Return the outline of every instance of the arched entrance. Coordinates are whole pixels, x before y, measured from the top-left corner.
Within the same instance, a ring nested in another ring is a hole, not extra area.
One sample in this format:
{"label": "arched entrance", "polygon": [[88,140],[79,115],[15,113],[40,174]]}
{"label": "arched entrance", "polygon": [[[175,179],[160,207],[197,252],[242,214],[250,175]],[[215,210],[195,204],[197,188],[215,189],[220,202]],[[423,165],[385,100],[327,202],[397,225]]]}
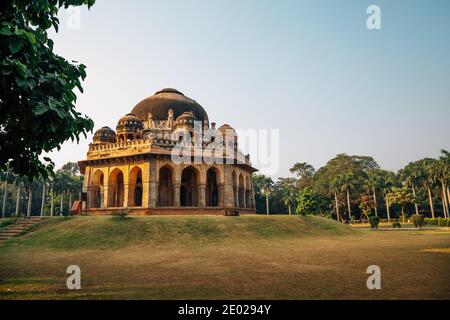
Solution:
{"label": "arched entrance", "polygon": [[218,175],[218,170],[213,167],[212,167],[207,171],[206,178],[206,185],[205,194],[206,206],[209,207],[217,207],[219,203],[219,198],[218,181],[217,183]]}
{"label": "arched entrance", "polygon": [[111,172],[109,179],[108,198],[108,207],[124,207],[124,180],[122,170],[116,169]]}
{"label": "arched entrance", "polygon": [[173,182],[172,177],[173,177],[171,168],[167,166],[160,168],[159,172],[158,195],[158,206],[162,207],[167,206],[173,206]]}
{"label": "arched entrance", "polygon": [[247,176],[246,175],[245,182],[245,200],[246,208],[251,208],[252,206],[252,196],[251,187],[251,183],[250,181],[251,177]]}
{"label": "arched entrance", "polygon": [[180,204],[182,207],[191,206],[198,206],[198,173],[191,165],[183,170],[182,175],[180,190]]}
{"label": "arched entrance", "polygon": [[239,202],[238,203],[240,208],[244,208],[245,206],[245,192],[244,183],[244,179],[242,174],[240,174],[239,177],[239,183],[238,198]]}
{"label": "arched entrance", "polygon": [[237,180],[237,176],[234,170],[232,174],[233,192],[233,202],[235,207],[238,207],[238,189]]}
{"label": "arched entrance", "polygon": [[142,196],[143,192],[142,175],[142,171],[139,167],[135,167],[130,171],[129,180],[129,206],[134,207],[138,207],[142,206]]}
{"label": "arched entrance", "polygon": [[90,208],[101,208],[102,206],[103,194],[103,190],[104,176],[102,171],[101,170],[97,170],[92,177],[89,195]]}

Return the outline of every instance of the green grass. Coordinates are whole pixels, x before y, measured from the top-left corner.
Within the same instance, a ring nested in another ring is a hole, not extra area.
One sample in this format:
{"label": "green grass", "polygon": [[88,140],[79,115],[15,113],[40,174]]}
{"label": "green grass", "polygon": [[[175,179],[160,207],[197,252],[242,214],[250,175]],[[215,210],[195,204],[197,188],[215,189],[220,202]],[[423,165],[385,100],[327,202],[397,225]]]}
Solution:
{"label": "green grass", "polygon": [[345,235],[354,234],[358,231],[324,218],[310,216],[306,217],[296,217],[276,216],[272,217],[258,216],[226,217],[216,216],[175,216],[171,217],[90,217],[54,218],[39,225],[27,236],[9,241],[6,245],[11,246],[43,247],[68,250],[79,249],[115,249],[135,245],[148,243],[161,244],[167,244],[176,241],[185,245],[198,245],[229,241],[262,240],[313,237],[328,235]]}
{"label": "green grass", "polygon": [[4,219],[0,219],[0,229],[5,227],[14,223],[16,219],[12,218],[6,218]]}
{"label": "green grass", "polygon": [[[313,217],[249,215],[238,217],[204,216],[98,217],[49,218],[23,235],[0,244],[0,299],[383,299],[449,299],[450,231],[404,232],[369,232],[320,217]],[[382,269],[382,289],[375,292],[366,288],[367,266],[377,263]],[[66,289],[67,265],[79,265],[82,271],[82,290],[72,291]]]}

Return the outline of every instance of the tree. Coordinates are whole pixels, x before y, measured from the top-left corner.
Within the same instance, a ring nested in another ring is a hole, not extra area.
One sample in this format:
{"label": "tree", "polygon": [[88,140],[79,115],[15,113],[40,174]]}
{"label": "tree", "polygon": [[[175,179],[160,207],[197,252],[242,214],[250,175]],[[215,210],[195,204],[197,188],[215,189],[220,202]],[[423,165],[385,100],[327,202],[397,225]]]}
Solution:
{"label": "tree", "polygon": [[0,155],[0,170],[4,171],[8,162],[12,171],[20,175],[25,175],[32,179],[40,176],[47,178],[55,166],[49,157],[40,158],[43,152],[50,152],[69,139],[79,141],[79,136],[92,131],[94,125],[92,120],[76,111],[75,106],[76,99],[75,90],[83,92],[81,81],[86,78],[85,66],[70,63],[53,52],[53,41],[48,38],[47,30],[53,27],[58,32],[59,21],[57,17],[58,10],[63,7],[87,5],[89,9],[96,0],[49,0],[35,1],[9,0],[0,2],[0,128],[0,144],[2,148]]}
{"label": "tree", "polygon": [[340,192],[341,188],[341,182],[339,178],[340,177],[335,177],[332,181],[331,179],[330,185],[334,192],[335,205],[335,209],[336,213],[337,221],[340,221],[339,207],[338,194]]}
{"label": "tree", "polygon": [[302,188],[309,186],[315,173],[315,170],[313,166],[305,162],[302,163],[296,162],[292,168],[290,168],[290,172],[296,174],[299,180],[298,183],[299,187]]}
{"label": "tree", "polygon": [[390,221],[390,207],[389,200],[387,196],[391,190],[391,188],[397,184],[396,177],[394,173],[390,171],[385,170],[381,170],[380,172],[379,170],[379,188],[381,189],[385,202],[387,217],[389,223]]}
{"label": "tree", "polygon": [[392,190],[387,196],[390,203],[395,203],[401,206],[402,222],[405,223],[405,209],[408,204],[414,204],[415,202],[415,198],[413,194],[409,191],[407,187],[398,188],[393,186]]}
{"label": "tree", "polygon": [[269,196],[273,190],[274,186],[274,182],[271,178],[264,175],[258,174],[260,175],[254,175],[253,178],[255,193],[257,196],[261,195],[266,198],[265,199],[265,208],[266,214],[269,214]]}
{"label": "tree", "polygon": [[299,215],[306,215],[310,214],[317,213],[319,202],[319,197],[311,188],[307,187],[303,189],[302,189],[299,194],[297,198],[297,203],[296,213]]}
{"label": "tree", "polygon": [[291,206],[294,205],[295,207],[295,202],[297,194],[297,190],[295,187],[295,183],[296,183],[295,179],[287,178],[280,178],[277,184],[280,189],[281,189],[282,195],[282,200],[284,204],[288,209],[289,215],[293,215],[292,214]]}
{"label": "tree", "polygon": [[354,178],[353,173],[349,172],[340,176],[341,184],[341,191],[345,191],[346,193],[348,210],[349,220],[351,223],[352,219],[351,211],[350,194],[350,190],[354,189],[355,187]]}
{"label": "tree", "polygon": [[[412,190],[413,195],[416,199],[416,186],[420,184],[420,181],[423,177],[423,171],[419,162],[410,162],[406,167],[399,171],[399,175],[406,186],[411,188]],[[420,214],[419,213],[419,210],[417,202],[414,203],[416,215]]]}
{"label": "tree", "polygon": [[[366,216],[367,220],[369,220],[369,219],[372,214],[372,209],[373,211],[376,207],[375,200],[372,196],[368,195],[361,195],[359,198],[359,206],[365,216]],[[376,213],[375,216],[377,216]]]}
{"label": "tree", "polygon": [[366,181],[366,187],[367,191],[371,192],[373,196],[373,200],[374,206],[375,216],[378,216],[377,203],[376,190],[380,187],[381,181],[381,170],[379,169],[372,169],[368,171],[368,178]]}

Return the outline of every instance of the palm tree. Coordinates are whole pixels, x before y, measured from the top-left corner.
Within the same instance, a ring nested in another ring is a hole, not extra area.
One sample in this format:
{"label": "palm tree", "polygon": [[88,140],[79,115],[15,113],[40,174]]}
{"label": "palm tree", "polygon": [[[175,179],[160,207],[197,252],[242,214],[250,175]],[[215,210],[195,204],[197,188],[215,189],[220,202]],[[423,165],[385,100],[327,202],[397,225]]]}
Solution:
{"label": "palm tree", "polygon": [[266,212],[268,216],[269,214],[269,196],[271,193],[273,189],[273,181],[270,177],[262,176],[260,179],[261,192],[265,195],[266,199]]}
{"label": "palm tree", "polygon": [[6,206],[8,190],[8,185],[9,167],[9,161],[7,164],[7,168],[5,176],[5,180],[4,191],[2,207],[2,218],[5,218],[6,214]]}
{"label": "palm tree", "polygon": [[449,178],[450,173],[449,164],[450,160],[445,156],[445,152],[443,150],[443,155],[436,161],[432,165],[430,169],[431,175],[435,181],[441,183],[441,189],[442,205],[445,219],[448,215],[448,209],[447,189],[447,185]]}
{"label": "palm tree", "polygon": [[441,150],[441,156],[439,157],[438,164],[439,182],[440,180],[442,190],[443,198],[444,205],[446,214],[445,218],[446,218],[450,215],[449,210],[449,204],[450,200],[448,194],[448,188],[447,186],[449,182],[450,178],[450,153],[446,150]]}
{"label": "palm tree", "polygon": [[425,176],[423,180],[423,186],[427,189],[431,214],[433,219],[435,218],[434,206],[433,201],[432,188],[436,182],[435,177],[433,173],[433,166],[434,160],[431,160],[431,159],[424,163]]}
{"label": "palm tree", "polygon": [[43,179],[42,181],[42,193],[41,206],[40,215],[41,217],[44,216],[45,203],[46,197],[46,183]]}
{"label": "palm tree", "polygon": [[296,195],[295,189],[289,186],[285,186],[282,191],[283,193],[282,200],[283,202],[288,208],[289,215],[292,215],[291,206],[294,203]]}
{"label": "palm tree", "polygon": [[368,172],[368,178],[366,181],[366,188],[368,192],[372,192],[373,195],[374,205],[375,216],[378,216],[377,204],[376,189],[379,187],[380,183],[380,175],[379,170],[373,169]]}
{"label": "palm tree", "polygon": [[348,211],[349,219],[350,223],[352,220],[351,213],[350,194],[350,190],[351,190],[355,188],[355,183],[353,173],[349,172],[341,176],[341,180],[342,182],[341,187],[341,191],[345,191],[346,192]]}
{"label": "palm tree", "polygon": [[[406,187],[410,187],[412,190],[413,196],[416,197],[415,186],[417,185],[419,178],[421,174],[419,169],[417,167],[417,163],[409,163],[404,169],[400,170],[399,174],[404,182]],[[419,210],[417,202],[414,203],[415,209],[415,211],[417,215],[419,214]]]}
{"label": "palm tree", "polygon": [[379,188],[381,189],[383,197],[384,197],[387,214],[388,223],[389,221],[390,223],[390,205],[389,200],[387,195],[391,190],[391,189],[395,184],[396,183],[395,179],[395,175],[394,173],[390,171],[382,170],[381,172],[380,170],[379,183]]}
{"label": "palm tree", "polygon": [[335,202],[335,206],[337,221],[340,222],[339,204],[338,199],[338,192],[340,192],[341,188],[341,182],[339,178],[340,177],[335,177],[335,178],[331,180],[330,185],[334,193]]}

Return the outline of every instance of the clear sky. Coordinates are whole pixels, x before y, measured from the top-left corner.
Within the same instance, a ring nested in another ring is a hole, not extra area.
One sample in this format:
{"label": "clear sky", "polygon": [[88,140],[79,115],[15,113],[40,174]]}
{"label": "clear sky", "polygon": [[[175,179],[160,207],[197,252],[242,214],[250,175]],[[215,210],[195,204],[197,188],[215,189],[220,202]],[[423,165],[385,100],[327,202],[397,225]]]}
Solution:
{"label": "clear sky", "polygon": [[[88,76],[84,84],[85,93],[78,98],[77,109],[95,120],[96,129],[106,125],[114,128],[119,117],[131,111],[135,104],[164,87],[173,87],[199,102],[207,110],[210,120],[219,124],[228,123],[236,128],[280,128],[280,169],[277,176],[287,176],[293,162],[308,162],[318,168],[338,153],[371,155],[386,169],[397,170],[409,162],[427,156],[437,156],[441,148],[450,149],[450,0],[373,0],[283,1],[243,0],[126,0],[98,0],[90,11],[81,10],[79,29],[69,28],[75,16],[61,12],[61,30],[54,38],[56,51],[66,57],[86,64]],[[58,167],[64,163],[84,159],[91,136],[77,145],[68,143],[58,152],[52,154]],[[366,26],[367,8],[371,3],[381,7],[381,30],[369,31]]]}

